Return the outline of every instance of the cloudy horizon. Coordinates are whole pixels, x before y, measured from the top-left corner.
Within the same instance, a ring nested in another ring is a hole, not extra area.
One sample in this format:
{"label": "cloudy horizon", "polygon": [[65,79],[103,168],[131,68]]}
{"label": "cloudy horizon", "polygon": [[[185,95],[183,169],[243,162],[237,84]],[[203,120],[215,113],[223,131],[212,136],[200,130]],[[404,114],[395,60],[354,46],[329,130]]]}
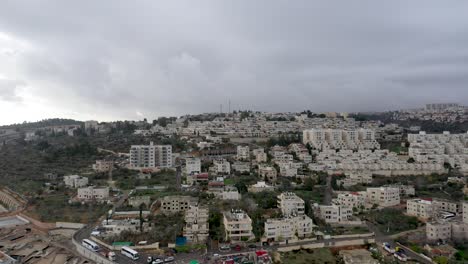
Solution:
{"label": "cloudy horizon", "polygon": [[273,112],[310,110],[316,112],[336,112],[381,111],[422,107],[425,103],[452,102],[463,104],[468,101],[468,21],[466,1],[363,1],[357,2],[319,1],[124,1],[16,1],[3,1],[0,13],[0,125],[55,117],[102,121],[154,119],[160,116],[176,116],[219,111],[221,103],[225,112],[231,100],[231,108]]}

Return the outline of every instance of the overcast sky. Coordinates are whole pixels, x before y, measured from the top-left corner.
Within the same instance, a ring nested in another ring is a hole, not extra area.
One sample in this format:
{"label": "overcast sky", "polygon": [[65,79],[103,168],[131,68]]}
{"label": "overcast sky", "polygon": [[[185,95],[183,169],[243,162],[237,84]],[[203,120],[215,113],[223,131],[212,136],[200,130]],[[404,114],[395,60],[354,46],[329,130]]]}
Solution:
{"label": "overcast sky", "polygon": [[431,102],[451,102],[466,103],[468,98],[468,0],[439,1],[423,0],[417,1],[332,1],[228,0],[166,1],[37,1],[5,0],[0,5],[0,124],[54,117],[68,117],[82,120],[93,119],[99,120],[156,118],[160,116],[219,111],[220,103],[226,111],[229,99],[233,109],[248,109],[273,112],[309,110],[316,111],[368,111],[418,107]]}

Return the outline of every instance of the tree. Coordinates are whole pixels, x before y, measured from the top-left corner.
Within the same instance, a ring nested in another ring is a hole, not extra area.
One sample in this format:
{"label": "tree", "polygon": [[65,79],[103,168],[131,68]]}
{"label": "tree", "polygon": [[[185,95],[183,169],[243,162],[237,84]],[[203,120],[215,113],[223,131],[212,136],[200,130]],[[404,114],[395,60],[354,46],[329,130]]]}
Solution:
{"label": "tree", "polygon": [[409,163],[415,163],[415,162],[414,158],[410,157],[407,161]]}

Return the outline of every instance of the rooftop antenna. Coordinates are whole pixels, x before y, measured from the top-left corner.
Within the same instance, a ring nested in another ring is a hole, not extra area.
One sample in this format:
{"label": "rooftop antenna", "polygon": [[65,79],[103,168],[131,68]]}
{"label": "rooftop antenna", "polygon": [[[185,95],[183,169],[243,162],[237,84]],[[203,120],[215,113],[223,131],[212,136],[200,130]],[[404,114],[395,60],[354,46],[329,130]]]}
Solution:
{"label": "rooftop antenna", "polygon": [[220,113],[222,113],[223,112],[222,105],[221,103],[220,105]]}
{"label": "rooftop antenna", "polygon": [[230,115],[231,111],[231,102],[229,99],[228,104],[228,112]]}

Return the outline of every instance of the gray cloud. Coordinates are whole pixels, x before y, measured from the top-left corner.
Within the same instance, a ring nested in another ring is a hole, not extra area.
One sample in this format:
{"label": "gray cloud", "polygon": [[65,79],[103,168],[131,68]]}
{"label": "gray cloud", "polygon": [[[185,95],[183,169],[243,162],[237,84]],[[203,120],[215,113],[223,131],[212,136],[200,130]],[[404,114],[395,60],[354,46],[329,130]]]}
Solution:
{"label": "gray cloud", "polygon": [[462,103],[467,102],[468,50],[468,2],[454,1],[450,3],[429,0],[409,1],[364,1],[359,3],[324,1],[175,1],[165,2],[143,1],[82,1],[72,3],[56,1],[6,1],[0,10],[0,31],[30,43],[33,49],[16,55],[19,61],[18,76],[8,77],[28,81],[31,96],[41,97],[58,106],[69,108],[77,112],[97,112],[117,118],[137,118],[139,111],[149,118],[167,114],[176,115],[193,112],[218,111],[220,102],[226,105],[230,99],[234,108],[246,108],[269,111],[292,111],[306,109],[317,111],[355,111],[384,110],[421,105],[428,102],[455,101]]}
{"label": "gray cloud", "polygon": [[19,102],[23,99],[18,95],[18,90],[23,86],[26,84],[22,81],[14,80],[3,79],[0,79],[0,100],[11,102]]}

